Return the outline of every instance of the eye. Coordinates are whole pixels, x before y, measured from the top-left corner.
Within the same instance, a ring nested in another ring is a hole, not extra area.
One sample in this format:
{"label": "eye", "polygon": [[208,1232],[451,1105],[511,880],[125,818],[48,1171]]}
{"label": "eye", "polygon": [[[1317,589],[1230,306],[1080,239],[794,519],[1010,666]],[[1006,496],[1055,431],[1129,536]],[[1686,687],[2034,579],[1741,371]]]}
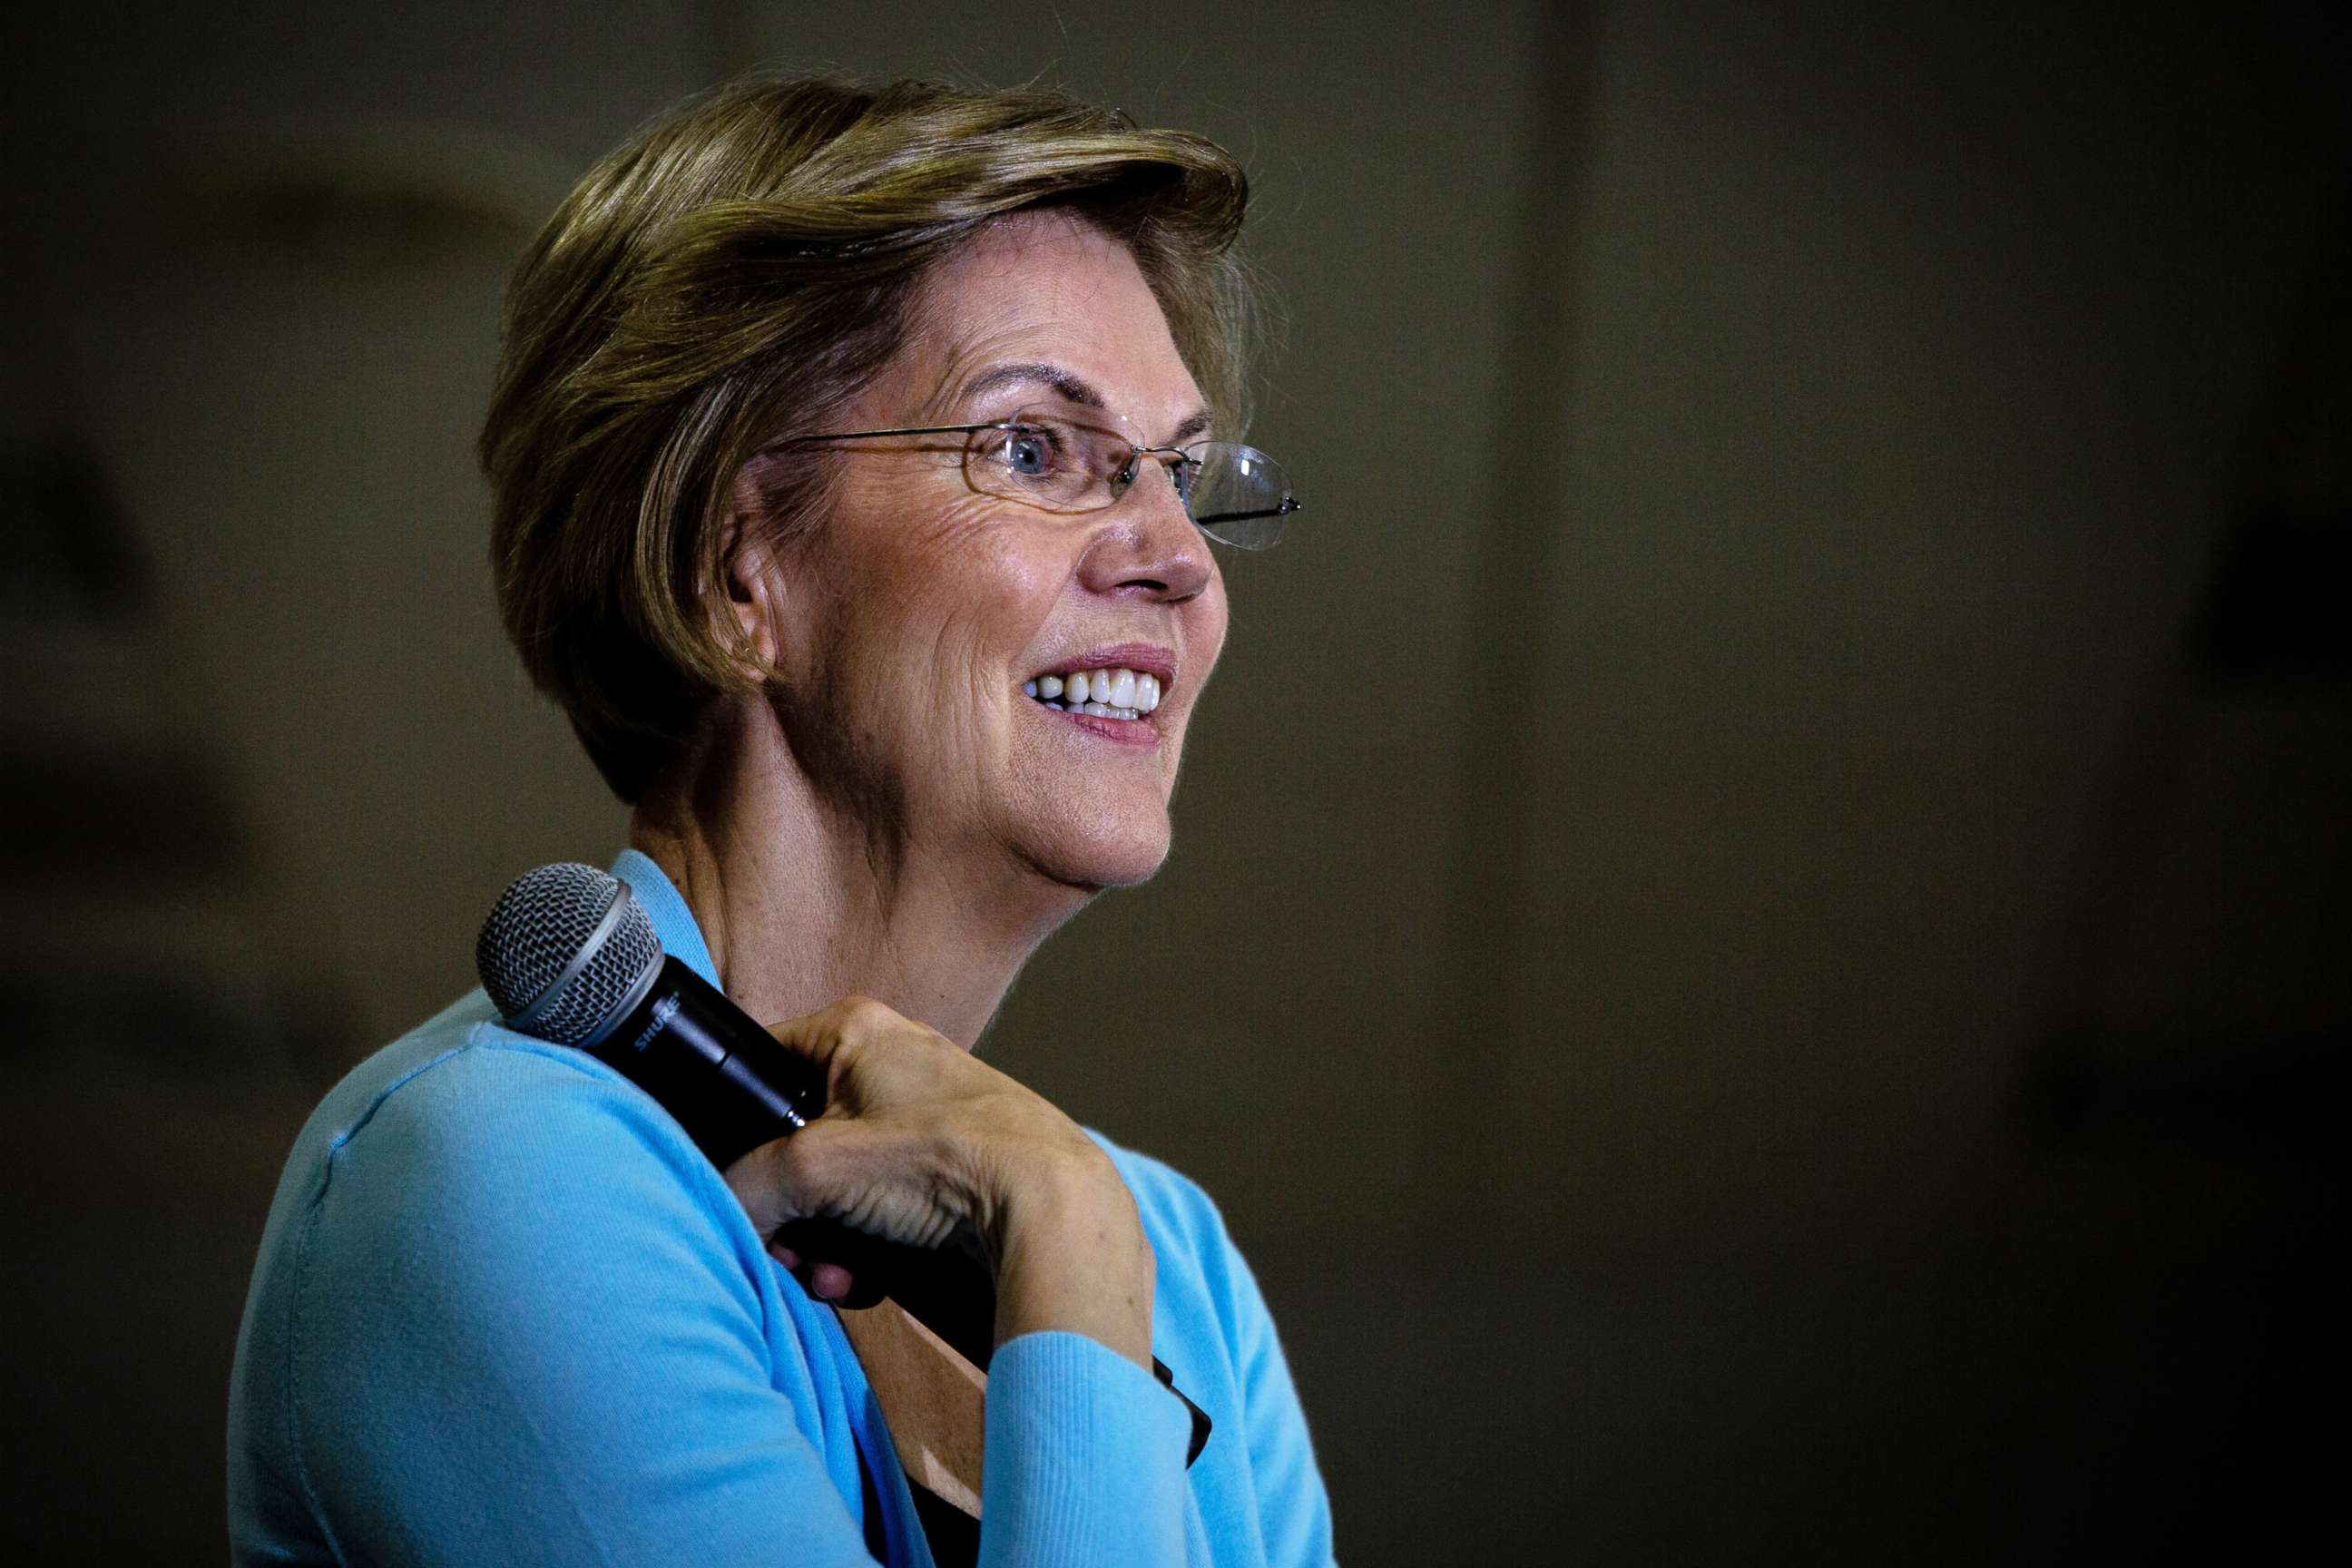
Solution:
{"label": "eye", "polygon": [[1007,432],[1003,450],[1003,460],[1010,470],[1020,477],[1031,479],[1042,478],[1055,467],[1051,435],[1040,427],[1022,426]]}
{"label": "eye", "polygon": [[1067,437],[1052,424],[1026,418],[1003,428],[995,445],[995,458],[1009,477],[1026,481],[1047,481],[1066,477],[1072,466]]}
{"label": "eye", "polygon": [[967,472],[980,489],[1027,504],[1059,510],[1108,503],[1109,490],[1103,481],[1102,456],[1088,431],[1059,418],[1025,410],[1002,424],[989,426],[982,445],[972,448],[975,460]]}

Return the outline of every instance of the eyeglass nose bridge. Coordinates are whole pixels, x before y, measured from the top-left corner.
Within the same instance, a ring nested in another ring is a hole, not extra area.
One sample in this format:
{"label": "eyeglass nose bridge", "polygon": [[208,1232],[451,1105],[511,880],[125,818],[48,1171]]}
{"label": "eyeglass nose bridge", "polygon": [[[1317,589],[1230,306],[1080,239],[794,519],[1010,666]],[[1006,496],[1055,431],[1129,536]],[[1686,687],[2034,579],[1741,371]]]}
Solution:
{"label": "eyeglass nose bridge", "polygon": [[1191,509],[1191,500],[1181,476],[1186,458],[1186,448],[1134,445],[1111,480],[1111,488],[1115,498],[1123,496],[1134,484],[1141,459],[1149,457],[1160,459],[1189,517]]}

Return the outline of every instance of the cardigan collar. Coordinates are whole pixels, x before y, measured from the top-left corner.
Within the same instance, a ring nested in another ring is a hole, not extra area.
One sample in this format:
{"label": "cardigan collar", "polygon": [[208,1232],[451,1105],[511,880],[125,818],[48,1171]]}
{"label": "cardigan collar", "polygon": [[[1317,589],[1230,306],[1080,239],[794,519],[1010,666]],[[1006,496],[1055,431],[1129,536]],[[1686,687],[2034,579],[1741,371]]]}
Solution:
{"label": "cardigan collar", "polygon": [[646,910],[663,952],[678,959],[716,987],[719,982],[708,945],[688,904],[663,870],[649,858],[635,848],[624,848],[611,866],[612,874],[629,887],[634,897]]}

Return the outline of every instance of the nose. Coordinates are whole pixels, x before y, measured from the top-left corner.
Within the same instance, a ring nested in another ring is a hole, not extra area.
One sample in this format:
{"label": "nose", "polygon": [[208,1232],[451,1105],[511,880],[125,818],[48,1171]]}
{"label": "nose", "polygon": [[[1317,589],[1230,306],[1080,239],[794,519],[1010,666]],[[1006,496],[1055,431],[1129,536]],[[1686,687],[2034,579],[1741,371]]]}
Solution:
{"label": "nose", "polygon": [[1089,591],[1179,603],[1196,597],[1207,588],[1213,574],[1207,541],[1189,516],[1175,483],[1175,472],[1166,463],[1138,458],[1141,468],[1160,468],[1162,478],[1156,480],[1149,472],[1138,473],[1123,496],[1106,513],[1080,563],[1080,580]]}

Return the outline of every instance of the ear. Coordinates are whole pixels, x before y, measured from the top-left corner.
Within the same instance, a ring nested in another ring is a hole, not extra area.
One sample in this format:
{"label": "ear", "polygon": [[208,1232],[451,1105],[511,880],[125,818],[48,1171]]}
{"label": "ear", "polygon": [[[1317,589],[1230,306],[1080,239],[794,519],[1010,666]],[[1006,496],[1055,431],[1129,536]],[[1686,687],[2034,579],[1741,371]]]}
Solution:
{"label": "ear", "polygon": [[735,478],[719,550],[719,587],[724,596],[713,595],[710,606],[717,630],[729,643],[745,677],[756,686],[773,681],[785,642],[783,616],[789,597],[782,566],[768,521],[763,495],[748,465]]}

